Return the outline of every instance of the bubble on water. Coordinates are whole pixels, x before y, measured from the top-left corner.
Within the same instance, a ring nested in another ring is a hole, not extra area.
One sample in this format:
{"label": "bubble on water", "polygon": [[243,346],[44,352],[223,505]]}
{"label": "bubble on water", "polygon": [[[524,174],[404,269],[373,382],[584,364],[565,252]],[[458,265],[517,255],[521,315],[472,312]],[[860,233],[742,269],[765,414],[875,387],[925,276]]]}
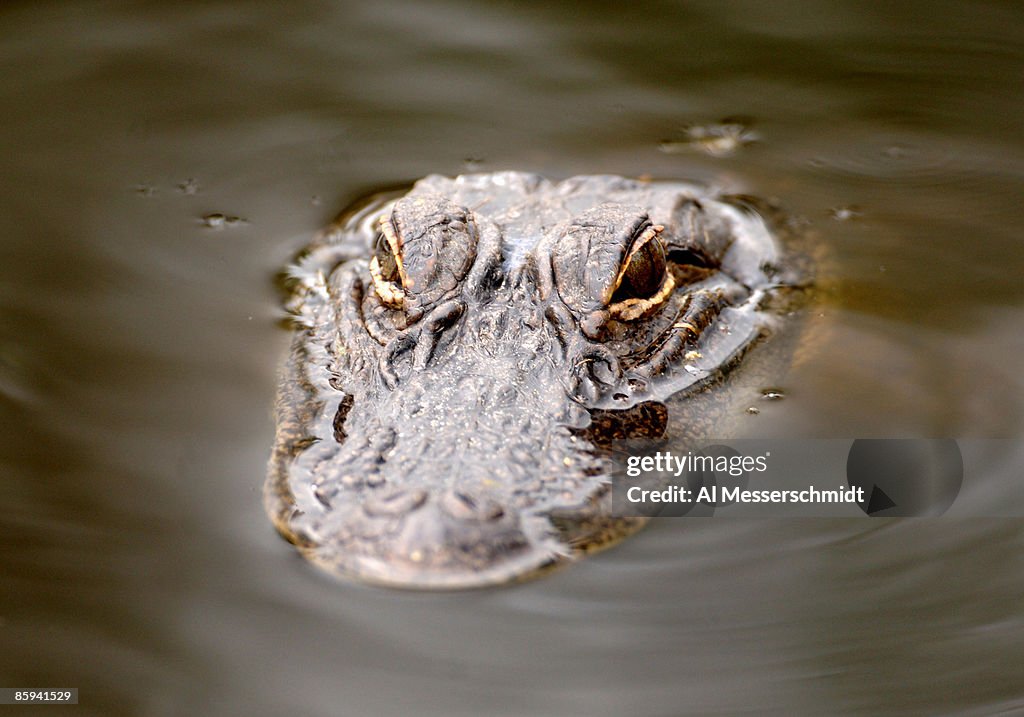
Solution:
{"label": "bubble on water", "polygon": [[248,223],[246,219],[236,216],[223,214],[223,213],[216,212],[204,215],[200,221],[203,226],[210,229],[220,230],[226,228],[239,226]]}
{"label": "bubble on water", "polygon": [[762,397],[766,400],[775,401],[785,399],[785,393],[780,389],[774,388],[762,389]]}
{"label": "bubble on water", "polygon": [[760,414],[760,409],[755,406],[751,406],[746,409],[747,413],[751,415],[756,415]]}

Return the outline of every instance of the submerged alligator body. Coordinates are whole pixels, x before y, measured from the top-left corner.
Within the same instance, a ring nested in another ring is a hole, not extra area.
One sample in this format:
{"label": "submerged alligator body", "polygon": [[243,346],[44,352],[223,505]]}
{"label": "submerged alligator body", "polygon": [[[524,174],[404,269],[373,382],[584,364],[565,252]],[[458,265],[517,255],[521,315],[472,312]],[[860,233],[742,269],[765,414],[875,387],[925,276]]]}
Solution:
{"label": "submerged alligator body", "polygon": [[640,520],[611,516],[609,482],[616,463],[609,442],[623,436],[657,437],[665,430],[667,397],[702,392],[780,319],[779,313],[764,308],[788,280],[782,247],[761,216],[743,203],[697,185],[582,175],[556,184],[534,174],[504,172],[456,177],[427,176],[401,198],[380,198],[326,229],[291,270],[296,335],[279,387],[276,440],[266,486],[266,507],[278,530],[315,563],[336,575],[409,588],[461,588],[503,583],[534,575],[630,533]]}

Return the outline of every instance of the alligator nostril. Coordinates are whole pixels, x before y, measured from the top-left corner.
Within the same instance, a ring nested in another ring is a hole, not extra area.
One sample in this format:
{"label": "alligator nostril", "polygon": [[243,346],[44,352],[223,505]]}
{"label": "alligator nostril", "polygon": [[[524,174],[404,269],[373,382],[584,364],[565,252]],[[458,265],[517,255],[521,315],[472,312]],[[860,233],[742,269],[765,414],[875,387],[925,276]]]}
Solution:
{"label": "alligator nostril", "polygon": [[373,496],[363,504],[363,510],[370,516],[396,516],[412,512],[424,504],[428,493],[423,489],[407,490],[397,489],[381,495]]}
{"label": "alligator nostril", "polygon": [[469,521],[491,522],[499,520],[505,515],[505,511],[501,504],[493,499],[486,496],[477,495],[464,491],[449,491],[443,495],[440,502],[445,512],[457,519]]}

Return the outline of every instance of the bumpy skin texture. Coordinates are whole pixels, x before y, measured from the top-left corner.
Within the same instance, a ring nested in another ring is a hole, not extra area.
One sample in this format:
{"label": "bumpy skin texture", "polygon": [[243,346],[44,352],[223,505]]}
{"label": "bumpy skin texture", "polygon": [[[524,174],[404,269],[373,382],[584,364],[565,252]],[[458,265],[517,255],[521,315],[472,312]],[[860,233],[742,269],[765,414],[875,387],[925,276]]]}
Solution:
{"label": "bumpy skin texture", "polygon": [[610,517],[609,480],[616,463],[610,441],[627,436],[660,437],[669,418],[663,401],[682,392],[701,392],[779,319],[759,306],[789,280],[778,268],[785,264],[779,244],[759,215],[699,186],[601,176],[576,177],[556,184],[532,174],[504,172],[450,178],[427,176],[399,200],[382,201],[327,228],[293,269],[291,309],[297,325],[292,351],[282,374],[277,407],[278,430],[266,487],[267,509],[279,530],[315,563],[331,572],[371,582],[410,588],[463,588],[507,582],[535,575],[633,531],[640,521]]}

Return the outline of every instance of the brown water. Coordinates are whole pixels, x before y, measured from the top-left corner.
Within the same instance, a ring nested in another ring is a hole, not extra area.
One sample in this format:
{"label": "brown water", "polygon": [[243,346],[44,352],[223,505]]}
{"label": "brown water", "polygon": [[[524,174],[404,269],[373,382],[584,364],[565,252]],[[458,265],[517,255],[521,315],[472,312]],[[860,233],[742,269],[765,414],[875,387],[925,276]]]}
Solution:
{"label": "brown water", "polygon": [[[778,198],[828,246],[828,294],[815,347],[787,379],[785,400],[761,405],[765,434],[809,436],[1020,436],[1024,417],[1021,181],[1024,176],[1024,13],[1016,3],[805,3],[774,9],[751,3],[538,5],[529,10],[510,3],[52,3],[7,3],[0,11],[3,194],[0,207],[0,686],[80,687],[80,706],[36,710],[91,715],[343,715],[1024,714],[1024,528],[1020,520],[662,521],[616,549],[535,583],[472,594],[409,594],[336,583],[311,569],[273,531],[260,505],[276,368],[288,341],[272,276],[310,236],[352,197],[434,172],[517,168],[557,176],[600,172],[704,179]],[[685,147],[685,126],[746,116],[758,138],[727,157]],[[199,220],[212,211],[246,220],[216,231]],[[1020,456],[1004,467],[1011,489],[1024,470]],[[1002,499],[985,491],[970,498],[980,504]]]}

